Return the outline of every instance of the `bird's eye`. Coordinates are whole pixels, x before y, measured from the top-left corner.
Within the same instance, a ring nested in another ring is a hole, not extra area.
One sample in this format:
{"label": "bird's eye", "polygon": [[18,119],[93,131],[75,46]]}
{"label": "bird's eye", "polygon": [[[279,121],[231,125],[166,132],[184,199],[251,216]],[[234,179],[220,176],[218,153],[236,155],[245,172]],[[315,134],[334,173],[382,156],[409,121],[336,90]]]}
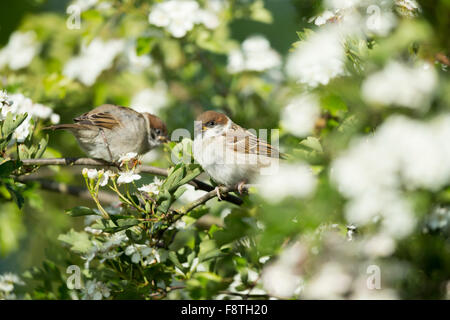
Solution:
{"label": "bird's eye", "polygon": [[155,133],[158,135],[162,134],[161,133],[161,130],[159,129],[155,129]]}
{"label": "bird's eye", "polygon": [[210,127],[214,126],[215,125],[215,121],[209,121],[208,123],[207,121],[207,126]]}

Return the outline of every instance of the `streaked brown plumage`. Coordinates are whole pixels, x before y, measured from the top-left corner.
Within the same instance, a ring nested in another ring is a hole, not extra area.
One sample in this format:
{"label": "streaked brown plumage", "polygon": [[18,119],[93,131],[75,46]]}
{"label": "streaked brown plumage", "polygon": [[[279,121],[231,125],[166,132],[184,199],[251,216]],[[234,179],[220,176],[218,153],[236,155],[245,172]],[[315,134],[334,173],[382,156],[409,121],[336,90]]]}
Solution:
{"label": "streaked brown plumage", "polygon": [[197,121],[201,122],[201,132],[198,132],[194,140],[194,157],[208,174],[218,183],[231,187],[248,182],[264,168],[269,167],[279,160],[280,154],[278,150],[265,141],[257,138],[254,134],[234,123],[225,115],[221,113],[213,111],[206,111],[197,117]]}
{"label": "streaked brown plumage", "polygon": [[132,152],[139,154],[145,153],[164,142],[168,141],[168,132],[165,124],[161,119],[154,115],[147,113],[140,113],[135,111],[130,108],[108,104],[104,104],[78,117],[74,118],[74,124],[61,124],[48,127],[47,129],[56,130],[62,129],[71,131],[78,141],[82,149],[91,157],[101,159],[108,161],[117,161],[121,155]]}

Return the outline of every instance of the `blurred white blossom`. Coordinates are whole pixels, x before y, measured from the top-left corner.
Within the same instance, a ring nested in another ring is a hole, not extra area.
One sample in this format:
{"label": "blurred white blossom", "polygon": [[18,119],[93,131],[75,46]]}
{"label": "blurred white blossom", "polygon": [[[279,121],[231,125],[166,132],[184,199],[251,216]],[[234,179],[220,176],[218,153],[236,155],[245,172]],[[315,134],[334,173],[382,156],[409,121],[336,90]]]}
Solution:
{"label": "blurred white blossom", "polygon": [[303,281],[300,275],[301,267],[306,258],[306,248],[298,242],[295,243],[286,248],[275,262],[271,263],[264,267],[261,278],[264,289],[271,295],[281,298],[289,298],[296,294],[300,293],[302,289]]}
{"label": "blurred white blossom", "polygon": [[328,84],[331,79],[345,74],[344,66],[346,57],[344,48],[341,42],[341,37],[336,29],[324,27],[315,33],[311,34],[307,39],[301,41],[293,52],[289,54],[286,66],[286,71],[289,76],[300,83],[315,87],[320,84],[324,85]]}
{"label": "blurred white blossom", "polygon": [[433,66],[426,63],[413,67],[408,66],[392,60],[384,69],[369,76],[364,82],[362,86],[362,94],[364,99],[368,102],[374,104],[401,106],[407,108],[427,110],[429,106],[431,97],[437,85],[438,78]]}
{"label": "blurred white blossom", "polygon": [[98,0],[76,0],[72,2],[72,5],[77,6],[81,12],[83,12],[90,9],[96,4],[97,4]]}
{"label": "blurred white blossom", "polygon": [[6,90],[0,90],[0,107],[3,108],[3,106],[9,106],[10,102],[10,99],[8,94]]}
{"label": "blurred white blossom", "polygon": [[257,71],[259,72],[277,67],[281,65],[281,57],[275,50],[271,48],[269,41],[264,36],[252,36],[243,41],[241,49],[236,49],[230,52],[228,58],[228,63],[227,68],[230,73],[236,73],[244,71]]}
{"label": "blurred white blossom", "polygon": [[305,283],[304,292],[304,296],[308,299],[341,299],[345,293],[349,290],[352,283],[352,277],[346,272],[341,264],[334,262],[329,262],[324,264],[314,276]]}
{"label": "blurred white blossom", "polygon": [[149,54],[145,54],[138,56],[136,50],[136,41],[128,41],[125,47],[124,53],[127,61],[128,67],[129,70],[133,73],[138,73],[144,71],[149,68],[152,64],[152,60]]}
{"label": "blurred white blossom", "polygon": [[0,300],[4,298],[8,299],[11,298],[15,298],[15,296],[11,293],[14,289],[15,285],[24,285],[24,283],[16,274],[10,273],[3,273],[5,274],[0,275]]}
{"label": "blurred white blossom", "polygon": [[186,185],[182,186],[186,188],[186,191],[182,194],[183,195],[176,200],[180,202],[181,203],[189,203],[197,199],[207,193],[206,191],[200,190],[196,190],[194,186],[187,184]]}
{"label": "blurred white blossom", "polygon": [[[23,142],[32,132],[32,124],[31,119],[44,119],[53,118],[53,120],[59,120],[59,119],[59,115],[55,114],[50,107],[37,103],[35,103],[29,98],[20,93],[17,93],[9,95],[6,91],[1,91],[1,107],[0,120],[4,120],[10,111],[13,115],[13,119],[16,119],[17,115],[26,113],[29,115],[18,128],[14,131],[13,138],[19,142]],[[56,116],[58,119],[55,119]]]}
{"label": "blurred white blossom", "polygon": [[271,175],[260,175],[255,183],[258,185],[259,194],[266,200],[272,203],[278,203],[288,196],[305,198],[311,195],[315,191],[317,180],[311,169],[308,165],[302,163],[292,164],[280,164],[276,173]]}
{"label": "blurred white blossom", "polygon": [[168,103],[167,85],[162,81],[158,81],[153,87],[144,89],[138,92],[132,99],[130,105],[135,111],[142,112],[146,112],[157,115],[159,114],[159,110],[166,106]]}
{"label": "blurred white blossom", "polygon": [[6,46],[0,50],[0,69],[2,69],[6,66],[13,70],[18,70],[27,67],[31,62],[35,56],[39,53],[41,46],[36,39],[36,35],[34,31],[24,32],[16,31],[12,33]]}
{"label": "blurred white blossom", "polygon": [[112,67],[115,57],[124,50],[125,44],[124,40],[116,39],[105,41],[99,38],[94,38],[87,46],[85,42],[82,45],[81,51],[79,55],[69,60],[64,67],[63,74],[71,79],[77,79],[87,86],[92,86],[100,74],[104,71]]}
{"label": "blurred white blossom", "polygon": [[363,1],[364,0],[326,0],[324,3],[325,7],[335,9],[345,9],[357,6],[357,5]]}
{"label": "blurred white blossom", "polygon": [[177,38],[181,38],[185,36],[187,32],[193,29],[196,24],[202,24],[207,28],[214,29],[218,26],[220,22],[215,12],[207,9],[201,9],[197,1],[189,0],[169,0],[155,4],[152,8],[149,15],[149,23],[157,26],[166,28],[168,32]]}
{"label": "blurred white blossom", "polygon": [[293,98],[292,98],[288,105],[282,110],[280,123],[282,127],[292,134],[298,137],[303,137],[312,133],[316,122],[320,115],[320,102],[318,97],[313,94],[304,94]]}
{"label": "blurred white blossom", "polygon": [[395,0],[395,4],[400,15],[407,17],[414,17],[421,9],[419,5],[416,0]]}
{"label": "blurred white blossom", "polygon": [[365,253],[369,256],[374,258],[379,257],[385,257],[391,255],[395,251],[396,245],[395,239],[388,235],[389,234],[379,233],[369,238],[365,241],[363,249]]}
{"label": "blurred white blossom", "polygon": [[372,137],[357,140],[353,142],[348,150],[333,162],[331,173],[332,178],[339,188],[340,192],[350,200],[346,208],[347,219],[358,224],[367,224],[379,215],[383,218],[382,228],[391,236],[398,238],[408,235],[413,229],[416,222],[411,204],[406,199],[402,190],[426,189],[432,191],[438,190],[450,182],[450,118],[448,114],[436,118],[428,123],[407,118],[403,116],[393,116],[387,119]]}

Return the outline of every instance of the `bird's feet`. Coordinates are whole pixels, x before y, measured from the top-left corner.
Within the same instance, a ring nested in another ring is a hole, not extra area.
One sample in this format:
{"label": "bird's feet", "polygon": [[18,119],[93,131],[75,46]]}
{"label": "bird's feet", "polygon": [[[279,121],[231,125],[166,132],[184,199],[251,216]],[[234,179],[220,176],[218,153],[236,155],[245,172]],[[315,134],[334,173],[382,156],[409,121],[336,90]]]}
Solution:
{"label": "bird's feet", "polygon": [[240,195],[241,195],[247,192],[247,188],[246,190],[245,185],[247,183],[244,179],[244,181],[239,182],[236,187]]}
{"label": "bird's feet", "polygon": [[220,188],[222,187],[220,186],[216,186],[214,190],[215,190],[218,200],[221,201],[223,200]]}

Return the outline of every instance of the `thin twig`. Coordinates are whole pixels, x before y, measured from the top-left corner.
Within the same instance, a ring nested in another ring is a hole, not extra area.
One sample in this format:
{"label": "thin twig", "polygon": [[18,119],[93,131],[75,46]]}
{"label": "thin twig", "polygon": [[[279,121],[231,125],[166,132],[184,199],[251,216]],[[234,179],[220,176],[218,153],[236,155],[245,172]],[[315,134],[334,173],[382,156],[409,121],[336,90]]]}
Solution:
{"label": "thin twig", "polygon": [[[47,158],[43,159],[21,159],[22,163],[26,166],[31,166],[36,165],[40,166],[59,165],[68,166],[73,165],[88,166],[117,167],[117,164],[106,162],[106,161],[89,158]],[[159,176],[168,176],[168,170],[152,166],[145,165],[141,165],[137,168],[140,172],[147,173]],[[215,189],[214,187],[200,180],[194,179],[188,183],[193,186],[197,189],[203,190],[209,192]],[[240,198],[227,194],[221,198],[226,201],[240,206],[243,202]]]}

